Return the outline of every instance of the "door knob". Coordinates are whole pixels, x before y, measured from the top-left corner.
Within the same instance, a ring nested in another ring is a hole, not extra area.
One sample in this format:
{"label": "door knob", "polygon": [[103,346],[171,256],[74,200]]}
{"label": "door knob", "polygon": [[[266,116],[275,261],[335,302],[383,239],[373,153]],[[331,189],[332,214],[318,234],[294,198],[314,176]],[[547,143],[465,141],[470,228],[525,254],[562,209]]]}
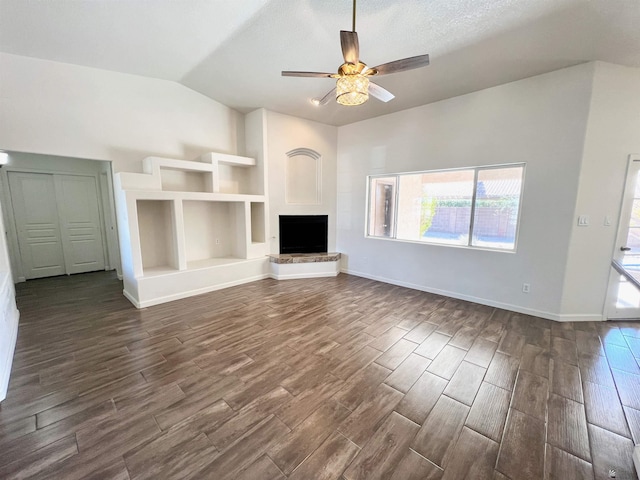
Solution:
{"label": "door knob", "polygon": [[620,247],[620,251],[626,252],[624,251],[630,251],[631,249],[630,247],[622,246],[624,247]]}

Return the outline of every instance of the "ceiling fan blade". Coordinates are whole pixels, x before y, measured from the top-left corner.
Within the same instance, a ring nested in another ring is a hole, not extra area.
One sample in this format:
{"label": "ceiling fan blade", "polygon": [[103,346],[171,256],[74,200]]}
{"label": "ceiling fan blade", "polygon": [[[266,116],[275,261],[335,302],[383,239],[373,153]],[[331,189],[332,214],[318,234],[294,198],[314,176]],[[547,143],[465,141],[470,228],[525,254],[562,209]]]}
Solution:
{"label": "ceiling fan blade", "polygon": [[396,97],[392,93],[387,90],[374,82],[370,82],[369,85],[369,91],[368,89],[370,95],[385,103],[391,100]]}
{"label": "ceiling fan blade", "polygon": [[401,72],[422,67],[429,65],[429,54],[421,55],[398,60],[390,62],[374,67],[373,70],[377,70],[377,75],[383,75]]}
{"label": "ceiling fan blade", "polygon": [[309,77],[326,78],[330,78],[335,74],[330,73],[314,72],[292,71],[282,71],[282,76],[297,77]]}
{"label": "ceiling fan blade", "polygon": [[327,104],[333,98],[335,98],[336,92],[336,88],[334,87],[333,89],[329,91],[326,95],[319,100],[318,104],[319,106],[323,106]]}
{"label": "ceiling fan blade", "polygon": [[340,38],[342,50],[343,55],[345,62],[355,64],[359,63],[359,45],[357,32],[353,31],[340,31]]}

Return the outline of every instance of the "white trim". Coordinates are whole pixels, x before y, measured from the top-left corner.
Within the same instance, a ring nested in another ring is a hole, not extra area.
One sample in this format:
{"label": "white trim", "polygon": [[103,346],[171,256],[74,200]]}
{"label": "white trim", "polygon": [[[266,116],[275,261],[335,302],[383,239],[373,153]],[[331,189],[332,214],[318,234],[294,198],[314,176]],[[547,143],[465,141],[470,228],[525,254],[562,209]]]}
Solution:
{"label": "white trim", "polygon": [[139,302],[129,293],[125,290],[123,290],[123,295],[137,308],[144,308],[182,299],[189,297],[227,288],[264,279],[269,278],[268,273],[242,279],[191,290],[187,291],[183,291],[175,294],[158,297],[150,300]]}
{"label": "white trim", "polygon": [[0,170],[0,183],[2,186],[1,192],[2,198],[2,210],[7,241],[7,250],[11,266],[11,270],[15,284],[26,281],[23,271],[22,258],[20,253],[17,229],[15,225],[15,220],[13,203],[10,191],[7,168]]}
{"label": "white trim", "polygon": [[8,354],[7,358],[2,360],[2,364],[4,368],[0,376],[0,402],[6,398],[10,377],[17,338],[20,313],[15,307],[12,312],[15,312],[15,318],[11,319],[8,319],[8,323],[13,325],[13,329],[10,334],[9,343],[10,347],[7,352]]}
{"label": "white trim", "polygon": [[132,294],[131,294],[125,289],[123,289],[123,295],[137,308],[141,308],[139,303]]}
{"label": "white trim", "polygon": [[606,321],[607,319],[601,314],[558,314],[554,316],[557,318],[550,318],[551,320],[555,320],[559,322],[577,322],[600,321]]}
{"label": "white trim", "polygon": [[494,248],[483,246],[479,246],[456,244],[452,244],[412,240],[400,239],[393,237],[386,237],[369,235],[365,233],[365,239],[370,240],[395,242],[440,247],[454,248],[471,250],[472,251],[481,251],[514,254],[518,252],[514,249],[506,249]]}
{"label": "white trim", "polygon": [[456,292],[427,287],[420,285],[388,278],[368,274],[347,269],[342,269],[341,272],[348,274],[412,289],[480,304],[492,307],[542,318],[559,322],[594,321],[604,321],[602,314],[558,314],[505,303],[468,295],[464,295]]}
{"label": "white trim", "polygon": [[277,280],[303,279],[314,278],[335,277],[341,272],[337,271],[335,272],[323,272],[307,273],[291,274],[279,275],[275,273],[270,273],[267,277]]}
{"label": "white trim", "polygon": [[522,166],[526,166],[527,162],[510,162],[512,163],[465,166],[446,168],[441,168],[424,170],[406,171],[399,172],[379,173],[368,175],[369,178],[378,177],[408,175],[429,173],[448,172],[452,172],[464,170],[481,169],[498,169]]}

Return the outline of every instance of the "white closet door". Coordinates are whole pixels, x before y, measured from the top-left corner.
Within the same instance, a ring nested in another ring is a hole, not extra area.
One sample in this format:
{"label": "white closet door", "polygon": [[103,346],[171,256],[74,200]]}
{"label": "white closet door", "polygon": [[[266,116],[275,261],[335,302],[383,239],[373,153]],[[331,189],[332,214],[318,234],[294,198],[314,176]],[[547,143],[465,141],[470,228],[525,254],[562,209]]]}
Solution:
{"label": "white closet door", "polygon": [[100,227],[100,217],[96,182],[94,177],[90,177],[54,174],[63,248],[67,273],[72,274],[100,270],[104,270],[105,266],[103,242]]}
{"label": "white closet door", "polygon": [[25,278],[30,279],[65,274],[65,265],[58,214],[56,204],[56,196],[53,176],[48,174],[42,174],[9,172],[9,181],[18,235],[19,247],[23,265]]}

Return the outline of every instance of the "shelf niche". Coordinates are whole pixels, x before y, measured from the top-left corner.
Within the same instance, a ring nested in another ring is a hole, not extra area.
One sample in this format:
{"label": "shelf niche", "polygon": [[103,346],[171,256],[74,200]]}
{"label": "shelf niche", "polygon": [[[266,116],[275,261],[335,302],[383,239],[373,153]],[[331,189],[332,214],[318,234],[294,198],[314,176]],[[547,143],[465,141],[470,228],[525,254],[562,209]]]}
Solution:
{"label": "shelf niche", "polygon": [[187,263],[216,258],[242,258],[243,254],[239,247],[244,241],[239,229],[243,224],[245,203],[239,202],[183,201],[185,240]]}
{"label": "shelf niche", "polygon": [[265,207],[264,203],[250,202],[250,208],[251,242],[255,244],[262,244],[266,242],[265,227]]}
{"label": "shelf niche", "polygon": [[175,238],[176,222],[174,202],[169,200],[136,200],[143,272],[147,273],[162,270],[178,269],[177,251]]}
{"label": "shelf niche", "polygon": [[247,194],[251,193],[251,172],[248,168],[221,164],[218,166],[219,182],[219,192],[227,194]]}
{"label": "shelf niche", "polygon": [[181,171],[173,169],[160,169],[162,191],[191,192],[212,192],[211,172],[199,172]]}

